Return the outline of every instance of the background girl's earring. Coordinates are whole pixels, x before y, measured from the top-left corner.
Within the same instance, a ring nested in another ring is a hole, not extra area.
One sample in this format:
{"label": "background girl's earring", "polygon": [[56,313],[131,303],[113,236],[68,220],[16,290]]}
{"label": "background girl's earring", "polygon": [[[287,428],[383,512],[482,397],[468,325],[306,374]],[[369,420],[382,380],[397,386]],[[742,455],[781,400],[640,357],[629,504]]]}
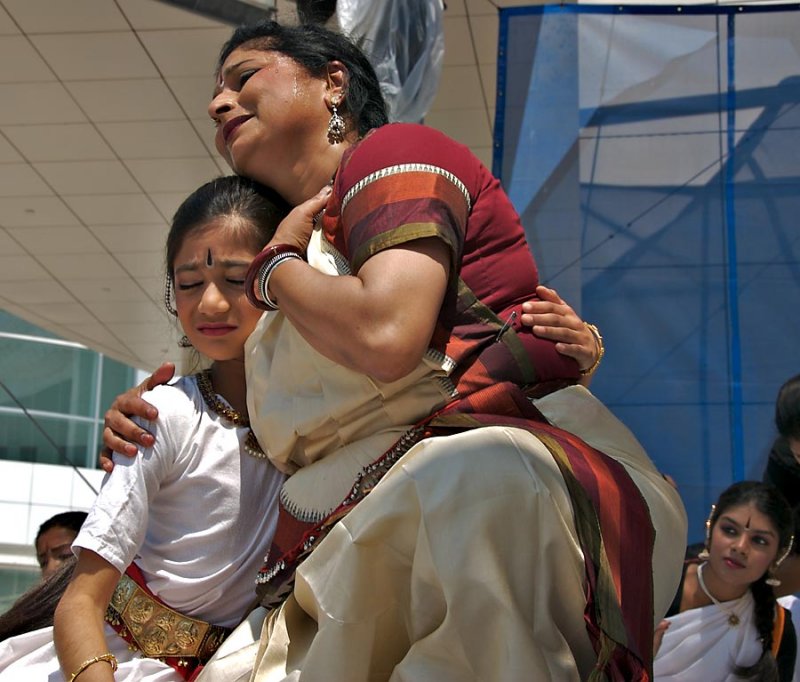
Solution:
{"label": "background girl's earring", "polygon": [[716,506],[712,504],[710,512],[705,524],[705,541],[703,550],[699,552],[698,559],[706,561],[710,558],[709,549],[711,541],[711,533],[712,519],[714,515]]}
{"label": "background girl's earring", "polygon": [[344,120],[339,114],[337,110],[337,104],[339,100],[331,101],[332,113],[327,128],[327,137],[329,144],[333,145],[343,142],[346,129],[346,125]]}
{"label": "background girl's earring", "polygon": [[765,581],[765,583],[773,587],[781,586],[781,580],[774,576],[774,572],[789,555],[792,551],[794,543],[794,534],[792,534],[789,539],[787,546],[780,556],[777,559],[773,567],[768,572],[768,577]]}

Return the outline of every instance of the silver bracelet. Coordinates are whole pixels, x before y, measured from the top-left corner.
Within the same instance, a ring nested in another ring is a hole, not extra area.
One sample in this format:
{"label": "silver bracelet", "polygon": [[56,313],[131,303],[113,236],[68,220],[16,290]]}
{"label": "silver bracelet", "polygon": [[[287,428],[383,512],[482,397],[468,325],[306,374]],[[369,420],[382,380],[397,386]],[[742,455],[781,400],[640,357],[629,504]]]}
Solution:
{"label": "silver bracelet", "polygon": [[260,296],[266,306],[271,310],[278,310],[278,306],[277,302],[271,299],[268,291],[269,281],[274,271],[278,265],[289,259],[294,259],[303,260],[302,256],[293,252],[286,252],[278,254],[265,263],[260,270],[258,282]]}

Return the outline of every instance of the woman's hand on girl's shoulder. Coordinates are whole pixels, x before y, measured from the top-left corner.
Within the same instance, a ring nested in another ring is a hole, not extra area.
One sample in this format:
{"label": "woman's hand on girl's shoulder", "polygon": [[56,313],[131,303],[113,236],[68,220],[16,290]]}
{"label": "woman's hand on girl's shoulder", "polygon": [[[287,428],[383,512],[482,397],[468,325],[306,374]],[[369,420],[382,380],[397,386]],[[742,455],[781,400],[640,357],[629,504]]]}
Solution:
{"label": "woman's hand on girl's shoulder", "polygon": [[131,416],[137,416],[144,420],[153,421],[158,417],[158,411],[154,406],[141,398],[142,394],[160,385],[168,383],[175,375],[175,365],[171,363],[164,363],[140,384],[117,396],[105,414],[103,436],[104,446],[100,452],[99,461],[101,468],[109,473],[113,468],[112,453],[117,452],[133,458],[138,452],[137,443],[143,447],[151,447],[154,443],[154,436],[130,419]]}

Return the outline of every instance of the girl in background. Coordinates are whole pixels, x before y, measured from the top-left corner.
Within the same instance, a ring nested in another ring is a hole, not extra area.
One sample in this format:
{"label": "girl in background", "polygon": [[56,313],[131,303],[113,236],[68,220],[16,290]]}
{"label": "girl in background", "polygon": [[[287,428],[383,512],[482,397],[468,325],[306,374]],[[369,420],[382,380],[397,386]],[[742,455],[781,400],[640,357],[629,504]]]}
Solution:
{"label": "girl in background", "polygon": [[665,620],[657,630],[654,669],[656,682],[680,681],[685,682],[715,680],[733,681],[742,679],[787,681],[792,679],[796,652],[796,636],[789,613],[776,602],[773,586],[779,583],[773,574],[791,550],[793,541],[793,517],[787,502],[775,487],[759,482],[746,481],[733,484],[721,494],[706,523],[706,547],[696,558],[686,562],[680,588]]}
{"label": "girl in background", "polygon": [[41,568],[43,578],[47,578],[55,574],[65,561],[72,558],[71,545],[88,514],[83,511],[70,511],[57,514],[46,520],[39,528],[34,543],[38,562]]}

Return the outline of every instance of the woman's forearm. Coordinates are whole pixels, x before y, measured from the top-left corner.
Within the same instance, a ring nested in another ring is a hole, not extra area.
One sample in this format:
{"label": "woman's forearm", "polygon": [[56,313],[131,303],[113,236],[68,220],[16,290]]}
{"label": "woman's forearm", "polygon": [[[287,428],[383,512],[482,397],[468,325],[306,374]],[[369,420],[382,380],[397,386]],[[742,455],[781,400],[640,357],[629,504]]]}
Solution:
{"label": "woman's forearm", "polygon": [[421,240],[413,244],[414,248],[395,248],[380,253],[368,260],[356,276],[328,276],[299,261],[288,261],[277,268],[270,280],[270,294],[281,310],[308,342],[320,353],[342,365],[382,381],[391,381],[406,375],[416,367],[426,350],[433,332],[447,285],[449,255],[444,244],[435,240]]}

